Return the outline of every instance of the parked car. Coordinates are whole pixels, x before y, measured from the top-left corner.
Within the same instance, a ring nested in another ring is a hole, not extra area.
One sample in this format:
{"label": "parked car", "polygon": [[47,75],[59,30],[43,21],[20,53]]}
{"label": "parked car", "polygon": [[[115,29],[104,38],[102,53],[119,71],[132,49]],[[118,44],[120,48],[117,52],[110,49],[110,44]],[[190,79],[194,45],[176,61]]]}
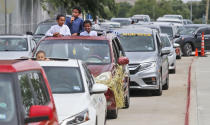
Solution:
{"label": "parked car", "polygon": [[117,33],[123,47],[126,53],[126,54],[130,61],[129,65],[130,75],[130,88],[133,89],[137,89],[152,90],[152,94],[158,96],[162,95],[162,88],[164,89],[168,89],[169,85],[169,74],[168,70],[169,66],[168,59],[167,55],[170,53],[170,50],[165,49],[164,51],[162,48],[160,37],[158,32],[154,30],[147,28],[140,28],[142,29],[136,28],[137,29],[132,28],[130,29],[124,29],[116,30],[115,32]]}
{"label": "parked car", "polygon": [[208,26],[204,26],[206,27],[201,27],[197,29],[194,33],[187,35],[183,35],[178,39],[176,39],[176,43],[180,44],[182,51],[184,56],[189,56],[191,55],[193,51],[195,51],[196,47],[200,52],[201,48],[202,32],[204,32],[205,44],[205,50],[210,50],[210,27]]}
{"label": "parked car", "polygon": [[187,19],[183,19],[183,21],[184,25],[193,24],[193,22],[191,20]]}
{"label": "parked car", "polygon": [[57,25],[57,24],[56,20],[48,20],[44,21],[38,24],[38,25],[34,33],[30,33],[33,34],[33,38],[36,42],[37,44],[41,38],[45,36],[45,33],[52,27],[50,26],[56,25]]}
{"label": "parked car", "polygon": [[169,49],[170,51],[170,53],[168,55],[169,69],[170,72],[172,73],[176,73],[176,54],[175,49],[172,42],[170,40],[167,34],[160,34],[160,36],[162,43],[163,49]]}
{"label": "parked car", "polygon": [[33,50],[35,49],[36,45],[35,41],[33,40],[31,35],[0,35],[0,59],[17,59],[21,57],[31,57],[32,55]]}
{"label": "parked car", "polygon": [[[66,58],[79,59],[87,63],[88,68],[94,76],[97,82],[107,84],[109,88],[105,95],[107,100],[107,110],[108,118],[117,118],[118,113],[118,109],[123,107],[128,108],[130,103],[129,86],[129,81],[130,79],[128,67],[128,58],[125,57],[125,55],[118,38],[114,34],[108,33],[107,35],[103,36],[90,37],[78,36],[53,37],[47,37],[41,40],[34,54],[40,50],[44,50],[47,57],[62,58]],[[113,90],[117,87],[119,92]],[[116,102],[116,98],[117,99],[122,103]],[[120,90],[122,86],[123,90]]]}
{"label": "parked car", "polygon": [[136,23],[149,23],[150,22],[150,18],[149,15],[134,15],[130,18]]}
{"label": "parked car", "polygon": [[168,35],[171,41],[175,40],[174,39],[174,38],[179,37],[179,36],[180,35],[176,36],[177,34],[177,30],[175,26],[171,25],[159,25],[161,30],[161,33],[164,33]]}
{"label": "parked car", "polygon": [[182,26],[183,24],[183,20],[178,19],[174,19],[170,18],[159,17],[157,20],[157,22],[167,22],[174,23],[174,24]]}
{"label": "parked car", "polygon": [[58,125],[56,109],[51,91],[48,81],[43,70],[38,63],[29,60],[25,61],[17,60],[1,60],[0,63],[0,120],[0,125],[23,125],[27,124],[40,125]]}
{"label": "parked car", "polygon": [[132,21],[131,18],[111,18],[111,21],[114,22],[118,22],[122,25],[120,26],[129,25],[130,25]]}
{"label": "parked car", "polygon": [[182,15],[175,15],[171,14],[167,14],[162,17],[167,18],[176,19],[183,20],[183,19]]}
{"label": "parked car", "polygon": [[96,84],[86,65],[80,61],[76,60],[70,60],[66,60],[52,61],[40,61],[38,62],[44,69],[50,84],[55,102],[58,114],[59,124],[62,125],[74,124],[93,125],[104,125],[106,118],[106,105],[107,107],[106,99],[104,94],[108,88],[106,85],[97,83]]}

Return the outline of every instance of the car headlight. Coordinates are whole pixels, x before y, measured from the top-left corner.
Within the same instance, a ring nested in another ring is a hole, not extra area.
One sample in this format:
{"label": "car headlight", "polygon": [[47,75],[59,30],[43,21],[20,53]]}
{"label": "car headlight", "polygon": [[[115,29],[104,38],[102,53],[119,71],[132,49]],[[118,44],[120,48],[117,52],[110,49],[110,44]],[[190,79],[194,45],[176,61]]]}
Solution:
{"label": "car headlight", "polygon": [[89,119],[90,121],[89,114],[88,110],[86,110],[76,115],[66,119],[60,124],[63,125],[75,125],[83,123],[88,121]]}
{"label": "car headlight", "polygon": [[103,81],[107,81],[107,80],[111,79],[111,75],[112,77],[111,72],[105,72],[101,74],[95,78],[95,80],[98,84],[99,81],[99,83]]}
{"label": "car headlight", "polygon": [[140,71],[145,70],[149,68],[152,68],[156,66],[156,62],[148,62],[146,63],[141,63],[140,66]]}

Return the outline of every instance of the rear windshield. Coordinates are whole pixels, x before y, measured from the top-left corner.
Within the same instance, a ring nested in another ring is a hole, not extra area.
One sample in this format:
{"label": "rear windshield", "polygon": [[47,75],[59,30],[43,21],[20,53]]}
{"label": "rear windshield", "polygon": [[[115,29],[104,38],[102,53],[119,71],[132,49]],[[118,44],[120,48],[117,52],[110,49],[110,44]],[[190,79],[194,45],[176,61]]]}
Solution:
{"label": "rear windshield", "polygon": [[4,74],[0,73],[0,125],[16,125],[17,123],[17,119],[15,103],[15,99],[12,85],[13,83],[12,79],[12,75],[10,74]]}
{"label": "rear windshield", "polygon": [[38,48],[38,51],[41,50],[45,51],[47,57],[58,58],[66,58],[79,59],[87,63],[94,64],[108,64],[111,62],[110,55],[110,48],[107,41],[105,40],[53,40],[49,41],[42,41]]}
{"label": "rear windshield", "polygon": [[0,38],[0,51],[28,51],[28,46],[27,39],[23,38]]}
{"label": "rear windshield", "polygon": [[167,27],[161,26],[160,29],[161,29],[161,33],[165,33],[165,34],[169,35],[170,38],[173,38],[173,31],[172,27]]}
{"label": "rear windshield", "polygon": [[50,29],[52,25],[55,25],[53,24],[41,24],[40,26],[39,24],[35,32],[35,35],[45,35],[46,32]]}
{"label": "rear windshield", "polygon": [[81,74],[79,68],[73,67],[51,67],[46,66],[44,69],[48,79],[53,93],[77,93],[84,92],[84,89]]}
{"label": "rear windshield", "polygon": [[169,38],[166,36],[162,36],[160,37],[163,45],[163,47],[171,47],[171,44]]}
{"label": "rear windshield", "polygon": [[153,36],[152,34],[148,34],[132,35],[133,34],[129,35],[125,34],[126,35],[121,34],[119,37],[121,43],[123,47],[126,52],[148,52],[153,51],[155,50],[155,46]]}

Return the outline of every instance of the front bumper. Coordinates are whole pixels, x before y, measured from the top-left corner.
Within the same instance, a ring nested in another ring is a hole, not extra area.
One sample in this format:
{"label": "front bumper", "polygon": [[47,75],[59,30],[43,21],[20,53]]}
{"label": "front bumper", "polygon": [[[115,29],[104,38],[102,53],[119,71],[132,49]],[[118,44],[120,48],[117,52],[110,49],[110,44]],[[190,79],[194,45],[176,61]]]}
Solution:
{"label": "front bumper", "polygon": [[[158,71],[155,71],[155,68],[152,68],[152,69],[141,71],[138,72],[134,74],[132,72],[130,75],[130,89],[137,89],[150,90],[154,90],[159,89],[159,76],[158,78],[159,74]],[[153,82],[155,81],[151,82],[152,77],[154,79],[156,79],[155,82]]]}

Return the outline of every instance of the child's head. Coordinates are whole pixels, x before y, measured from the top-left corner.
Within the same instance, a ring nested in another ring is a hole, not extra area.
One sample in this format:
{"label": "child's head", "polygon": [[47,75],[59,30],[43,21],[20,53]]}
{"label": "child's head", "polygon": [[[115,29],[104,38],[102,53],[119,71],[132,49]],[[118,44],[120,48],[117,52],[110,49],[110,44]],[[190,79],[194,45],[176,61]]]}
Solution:
{"label": "child's head", "polygon": [[79,7],[74,7],[72,10],[72,16],[76,17],[80,17],[79,16],[81,13],[81,8]]}
{"label": "child's head", "polygon": [[92,24],[90,20],[85,20],[83,24],[85,31],[90,32],[91,30]]}
{"label": "child's head", "polygon": [[60,26],[64,25],[65,21],[65,16],[61,14],[59,14],[58,16],[57,14],[56,20],[59,26]]}
{"label": "child's head", "polygon": [[46,55],[44,51],[41,50],[37,52],[36,56],[36,60],[40,61],[44,61],[46,59]]}

